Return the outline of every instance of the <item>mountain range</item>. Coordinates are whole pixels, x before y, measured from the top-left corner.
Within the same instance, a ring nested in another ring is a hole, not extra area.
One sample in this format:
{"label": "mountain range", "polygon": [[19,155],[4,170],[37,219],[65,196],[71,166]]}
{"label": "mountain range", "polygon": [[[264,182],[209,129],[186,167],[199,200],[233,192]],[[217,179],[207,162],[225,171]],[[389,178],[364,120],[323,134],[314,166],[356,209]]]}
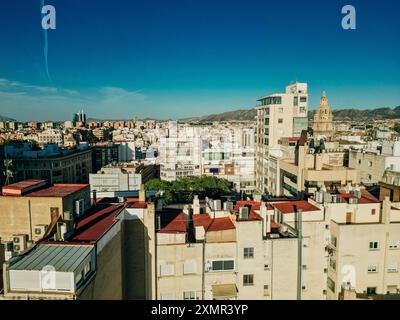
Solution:
{"label": "mountain range", "polygon": [[[400,119],[400,106],[390,109],[392,108],[380,108],[364,110],[357,109],[353,108],[345,109],[338,109],[332,111],[334,120],[372,120],[395,119]],[[187,122],[206,123],[216,121],[251,121],[255,119],[256,115],[256,109],[247,109],[243,110],[239,110],[209,115],[179,119],[183,122]],[[314,115],[315,111],[309,111],[309,118],[312,119]]]}
{"label": "mountain range", "polygon": [[16,120],[11,118],[0,115],[0,121],[16,121]]}

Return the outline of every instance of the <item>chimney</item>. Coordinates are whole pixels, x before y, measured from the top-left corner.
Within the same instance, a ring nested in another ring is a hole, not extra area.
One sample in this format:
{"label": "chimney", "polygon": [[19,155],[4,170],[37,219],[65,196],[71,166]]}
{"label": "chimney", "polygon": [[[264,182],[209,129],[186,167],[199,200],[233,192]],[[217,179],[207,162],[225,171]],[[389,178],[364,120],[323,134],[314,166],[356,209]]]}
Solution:
{"label": "chimney", "polygon": [[139,201],[144,202],[146,201],[146,196],[145,189],[143,184],[142,183],[139,191]]}
{"label": "chimney", "polygon": [[265,202],[261,202],[260,209],[260,214],[263,220],[263,236],[265,236],[268,231],[267,232],[268,227],[267,218],[267,209],[266,204]]}
{"label": "chimney", "polygon": [[195,195],[193,201],[193,214],[200,214],[200,202],[198,196],[199,195]]}
{"label": "chimney", "polygon": [[97,204],[97,191],[95,190],[94,189],[92,193],[93,195],[93,206],[96,206]]}
{"label": "chimney", "polygon": [[391,203],[389,199],[389,197],[385,197],[385,198],[382,203],[382,208],[381,223],[388,225],[390,222],[390,221]]}

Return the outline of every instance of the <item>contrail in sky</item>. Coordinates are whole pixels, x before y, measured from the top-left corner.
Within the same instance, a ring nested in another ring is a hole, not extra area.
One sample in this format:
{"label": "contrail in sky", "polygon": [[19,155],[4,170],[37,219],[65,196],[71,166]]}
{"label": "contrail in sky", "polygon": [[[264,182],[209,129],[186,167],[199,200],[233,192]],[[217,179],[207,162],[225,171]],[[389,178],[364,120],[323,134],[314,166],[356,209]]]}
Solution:
{"label": "contrail in sky", "polygon": [[[43,29],[44,35],[44,58],[46,75],[50,83],[52,84],[52,80],[49,72],[48,59],[48,38],[47,29]],[[41,0],[41,11],[45,4],[45,0]],[[41,13],[41,17],[43,18],[44,16],[45,15]]]}

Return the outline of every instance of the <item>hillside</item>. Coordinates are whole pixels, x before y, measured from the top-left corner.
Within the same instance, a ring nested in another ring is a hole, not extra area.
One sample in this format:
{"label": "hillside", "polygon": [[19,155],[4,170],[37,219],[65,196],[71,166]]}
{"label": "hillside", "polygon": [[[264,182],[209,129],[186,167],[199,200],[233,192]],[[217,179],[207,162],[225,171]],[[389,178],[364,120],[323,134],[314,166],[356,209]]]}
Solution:
{"label": "hillside", "polygon": [[16,120],[11,118],[0,115],[0,121],[16,121]]}
{"label": "hillside", "polygon": [[[361,110],[352,108],[348,109],[344,109],[332,110],[333,114],[334,120],[366,120],[389,119],[393,119],[400,118],[400,106],[393,109],[389,108],[381,108],[366,110]],[[194,122],[203,123],[217,121],[250,121],[255,119],[256,115],[256,109],[250,109],[248,110],[239,110],[209,115],[181,119],[180,121],[185,122]],[[315,112],[316,111],[309,111],[309,117],[311,120]]]}

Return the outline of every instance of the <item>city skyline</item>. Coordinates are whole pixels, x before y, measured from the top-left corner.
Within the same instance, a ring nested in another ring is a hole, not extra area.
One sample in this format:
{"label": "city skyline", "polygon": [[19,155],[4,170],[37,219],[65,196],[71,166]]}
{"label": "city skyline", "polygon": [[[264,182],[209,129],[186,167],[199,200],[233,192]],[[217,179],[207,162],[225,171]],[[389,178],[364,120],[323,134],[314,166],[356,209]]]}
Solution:
{"label": "city skyline", "polygon": [[357,10],[357,30],[343,30],[341,25],[343,1],[325,4],[314,1],[282,4],[261,2],[223,1],[217,6],[210,2],[193,2],[174,1],[167,3],[158,2],[150,4],[121,1],[114,3],[111,15],[107,4],[90,1],[51,2],[57,10],[57,30],[48,30],[48,58],[50,79],[46,74],[43,53],[43,31],[40,26],[40,4],[26,3],[21,11],[21,1],[9,2],[5,5],[0,23],[0,30],[10,30],[0,36],[5,45],[0,54],[0,115],[21,120],[68,120],[75,111],[83,108],[90,117],[102,119],[128,119],[136,116],[140,118],[174,119],[218,113],[240,109],[252,109],[259,97],[274,92],[291,81],[303,81],[309,84],[310,110],[316,110],[322,90],[327,91],[332,109],[353,108],[367,109],[400,106],[400,70],[397,55],[400,44],[395,40],[400,26],[396,17],[399,7],[398,1],[386,0],[378,5],[361,1],[352,1]]}

